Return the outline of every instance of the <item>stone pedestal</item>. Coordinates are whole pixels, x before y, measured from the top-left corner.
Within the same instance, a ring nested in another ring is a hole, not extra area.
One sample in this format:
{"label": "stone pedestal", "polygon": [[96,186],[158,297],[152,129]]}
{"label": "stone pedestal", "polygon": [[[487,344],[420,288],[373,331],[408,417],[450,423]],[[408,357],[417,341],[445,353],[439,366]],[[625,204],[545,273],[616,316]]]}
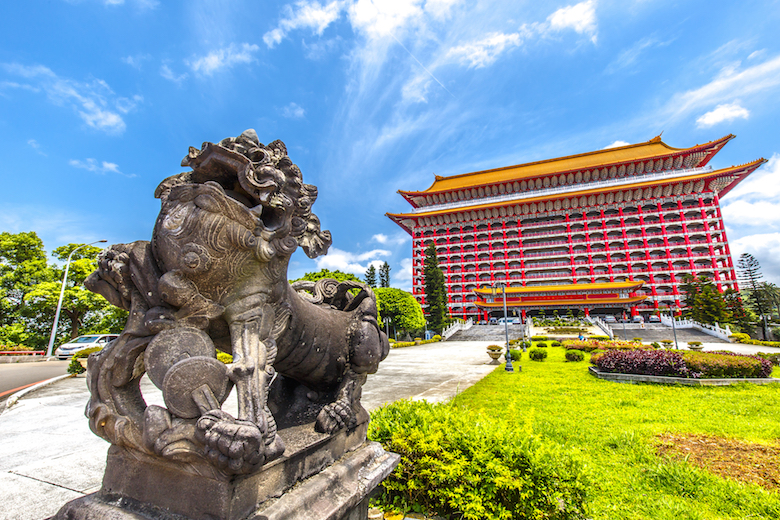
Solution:
{"label": "stone pedestal", "polygon": [[109,452],[102,490],[68,503],[55,516],[55,520],[270,520],[274,519],[329,520],[357,520],[367,518],[368,496],[398,463],[399,456],[385,451],[378,443],[365,441],[366,421],[351,431],[343,430],[333,435],[315,433],[311,424],[286,429],[279,432],[284,438],[287,448],[283,457],[270,463],[255,475],[227,477],[218,473],[209,464],[201,463],[164,462],[133,450],[112,446]]}

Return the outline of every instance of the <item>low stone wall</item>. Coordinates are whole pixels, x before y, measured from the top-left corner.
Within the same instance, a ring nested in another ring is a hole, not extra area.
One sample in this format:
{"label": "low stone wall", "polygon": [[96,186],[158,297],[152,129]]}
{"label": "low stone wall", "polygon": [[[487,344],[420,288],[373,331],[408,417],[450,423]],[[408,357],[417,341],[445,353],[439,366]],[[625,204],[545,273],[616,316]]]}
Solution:
{"label": "low stone wall", "polygon": [[601,379],[614,382],[635,384],[638,383],[645,383],[664,384],[671,385],[676,384],[690,386],[725,386],[747,382],[755,384],[763,384],[780,383],[780,379],[774,378],[736,378],[702,379],[680,378],[675,377],[634,374],[611,373],[599,371],[596,367],[590,365],[589,370],[591,374]]}

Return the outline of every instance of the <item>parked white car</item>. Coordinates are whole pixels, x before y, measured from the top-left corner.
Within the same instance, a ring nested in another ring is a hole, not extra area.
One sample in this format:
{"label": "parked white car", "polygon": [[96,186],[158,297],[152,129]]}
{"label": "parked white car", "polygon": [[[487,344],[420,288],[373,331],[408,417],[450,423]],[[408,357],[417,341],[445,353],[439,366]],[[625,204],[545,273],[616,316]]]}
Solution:
{"label": "parked white car", "polygon": [[110,342],[117,338],[118,335],[95,334],[93,335],[86,335],[80,336],[68,342],[63,344],[55,350],[55,355],[59,360],[63,360],[71,358],[78,351],[93,347],[104,347]]}

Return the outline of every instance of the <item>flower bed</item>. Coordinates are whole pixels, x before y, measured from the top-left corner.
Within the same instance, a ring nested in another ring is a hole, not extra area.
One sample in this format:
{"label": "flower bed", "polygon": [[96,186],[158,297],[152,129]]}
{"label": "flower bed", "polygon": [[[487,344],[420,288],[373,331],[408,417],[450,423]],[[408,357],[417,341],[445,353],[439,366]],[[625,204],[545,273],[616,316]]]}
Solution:
{"label": "flower bed", "polygon": [[602,372],[690,378],[769,378],[772,371],[772,364],[768,360],[755,356],[741,355],[729,352],[706,353],[700,352],[683,352],[659,350],[612,350],[594,354],[590,361]]}
{"label": "flower bed", "polygon": [[653,348],[636,342],[631,341],[609,340],[596,340],[588,339],[586,340],[567,340],[563,341],[563,346],[569,350],[579,350],[585,352],[591,352],[597,350],[634,350],[638,349],[649,350]]}

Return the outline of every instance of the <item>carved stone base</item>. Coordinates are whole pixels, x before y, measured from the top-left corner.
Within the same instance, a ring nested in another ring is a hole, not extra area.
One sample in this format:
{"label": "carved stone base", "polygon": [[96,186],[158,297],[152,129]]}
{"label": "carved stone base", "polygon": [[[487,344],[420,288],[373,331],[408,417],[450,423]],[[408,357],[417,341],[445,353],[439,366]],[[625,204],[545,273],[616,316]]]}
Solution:
{"label": "carved stone base", "polygon": [[276,519],[349,520],[366,517],[359,511],[367,510],[367,496],[397,465],[400,456],[384,451],[378,443],[364,442],[368,422],[362,422],[354,431],[343,430],[333,435],[317,434],[311,424],[279,431],[288,447],[283,457],[270,463],[257,474],[230,478],[209,472],[210,466],[166,462],[113,445],[109,451],[102,491],[67,503],[54,518],[58,520],[184,520],[267,520]]}

